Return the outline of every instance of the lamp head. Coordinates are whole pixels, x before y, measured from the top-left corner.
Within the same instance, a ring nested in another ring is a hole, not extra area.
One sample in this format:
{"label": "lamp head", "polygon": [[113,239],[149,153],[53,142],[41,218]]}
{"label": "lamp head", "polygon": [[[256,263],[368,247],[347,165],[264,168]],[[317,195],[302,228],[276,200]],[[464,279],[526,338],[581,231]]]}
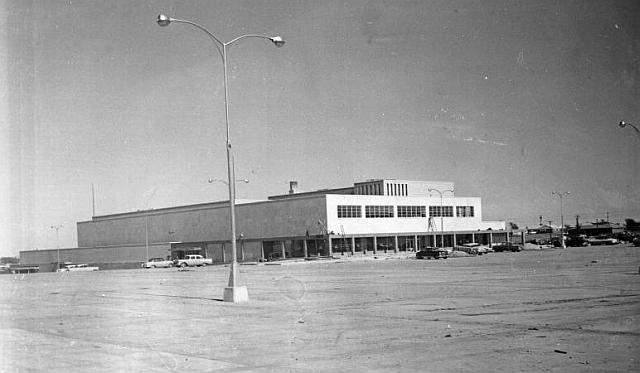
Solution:
{"label": "lamp head", "polygon": [[168,26],[172,21],[173,19],[167,15],[161,14],[157,16],[157,24],[162,27]]}
{"label": "lamp head", "polygon": [[619,127],[622,128],[623,128],[628,124],[624,121],[620,121],[619,123]]}
{"label": "lamp head", "polygon": [[280,47],[284,46],[285,42],[280,36],[274,36],[276,37],[271,37],[270,40],[274,43],[276,47]]}

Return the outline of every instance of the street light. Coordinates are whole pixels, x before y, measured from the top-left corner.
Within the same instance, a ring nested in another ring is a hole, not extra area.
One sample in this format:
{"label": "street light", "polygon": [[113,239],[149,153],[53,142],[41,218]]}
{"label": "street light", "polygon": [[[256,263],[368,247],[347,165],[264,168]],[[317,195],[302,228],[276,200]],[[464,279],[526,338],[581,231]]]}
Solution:
{"label": "street light", "polygon": [[635,131],[639,139],[640,137],[640,129],[635,125],[631,123],[623,121],[620,121],[618,125],[619,125],[620,128],[624,128],[624,127],[628,126],[632,127]]}
{"label": "street light", "polygon": [[56,231],[56,238],[57,258],[57,265],[56,272],[60,267],[60,255],[59,249],[60,251],[59,242],[59,230],[64,226],[62,225],[54,225],[49,227],[51,228],[49,229],[55,229]]}
{"label": "street light", "polygon": [[[450,189],[445,190],[441,190],[429,188],[428,191],[431,192],[435,192],[439,193],[440,197],[440,207],[441,227],[441,244],[443,248],[444,246],[444,242],[443,223],[444,212],[443,209],[443,196],[444,192],[449,192],[454,193],[454,190]],[[436,246],[437,248],[437,243]]]}
{"label": "street light", "polygon": [[563,210],[563,197],[566,196],[570,195],[570,191],[564,192],[560,192],[552,191],[552,195],[556,195],[558,196],[560,200],[561,216],[561,240],[562,248],[566,248],[565,240],[564,235],[564,231]]}
{"label": "street light", "polygon": [[[222,183],[226,185],[228,185],[228,182],[224,180],[220,179],[215,179],[209,178],[208,181],[209,183],[218,182]],[[239,182],[248,183],[251,182],[247,179],[237,179],[234,181]]]}
{"label": "street light", "polygon": [[[222,183],[226,185],[228,185],[228,182],[224,180],[220,179],[217,179],[209,178],[208,181],[210,184],[216,182]],[[235,179],[234,177],[234,181],[237,182],[249,183],[249,180],[247,179]],[[235,186],[235,182],[234,184],[234,198],[236,194]]]}
{"label": "street light", "polygon": [[223,64],[224,88],[224,96],[226,127],[226,149],[228,172],[229,206],[230,206],[230,236],[232,248],[232,261],[230,267],[230,272],[228,286],[224,289],[223,298],[224,302],[244,302],[248,301],[248,294],[246,286],[237,286],[237,255],[235,217],[235,182],[233,174],[230,135],[228,95],[227,58],[226,51],[227,47],[242,39],[253,37],[267,39],[274,43],[275,47],[282,47],[285,42],[280,36],[270,36],[255,34],[248,34],[237,37],[227,42],[223,42],[201,25],[187,20],[176,19],[160,13],[157,18],[157,24],[162,27],[167,26],[172,22],[189,24],[199,29],[208,35],[214,43],[221,56]]}
{"label": "street light", "polygon": [[633,124],[628,122],[622,121],[619,122],[619,127],[622,128],[629,126],[635,129],[636,132],[640,133],[640,129]]}

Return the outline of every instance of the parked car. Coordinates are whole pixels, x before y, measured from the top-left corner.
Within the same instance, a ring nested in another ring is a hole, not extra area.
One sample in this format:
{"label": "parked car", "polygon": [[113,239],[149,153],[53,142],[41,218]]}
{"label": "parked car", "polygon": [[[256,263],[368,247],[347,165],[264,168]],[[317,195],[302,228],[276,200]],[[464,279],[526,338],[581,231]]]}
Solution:
{"label": "parked car", "polygon": [[509,242],[500,242],[502,243],[497,243],[493,244],[493,250],[496,252],[502,252],[506,251],[517,252],[522,251],[522,245]]}
{"label": "parked car", "polygon": [[93,271],[98,271],[100,267],[94,266],[90,266],[87,264],[67,264],[62,268],[57,270],[57,272],[68,272]]}
{"label": "parked car", "polygon": [[187,255],[181,259],[175,259],[173,263],[176,266],[184,267],[191,266],[189,267],[198,266],[204,266],[212,264],[212,259],[208,258],[205,258],[201,255],[193,254],[195,255]]}
{"label": "parked car", "polygon": [[587,239],[588,243],[591,245],[614,245],[620,242],[616,239],[611,237],[603,236],[599,236],[597,237],[592,237]]}
{"label": "parked car", "polygon": [[[474,252],[478,255],[482,255],[493,251],[492,249],[485,245],[483,245],[479,243],[466,243],[461,246],[464,248],[474,249],[470,251],[476,251]],[[467,252],[471,254],[471,252],[465,250],[461,250]]]}
{"label": "parked car", "polygon": [[456,251],[460,251],[468,253],[470,255],[478,255],[478,251],[476,247],[464,246],[465,245],[461,246],[455,246],[453,250]]}
{"label": "parked car", "polygon": [[579,236],[569,236],[565,241],[566,246],[571,247],[580,247],[589,246],[589,242],[585,237]]}
{"label": "parked car", "polygon": [[166,260],[162,258],[150,258],[148,262],[140,264],[142,268],[169,268],[174,266],[173,261],[169,260]]}
{"label": "parked car", "polygon": [[448,252],[446,249],[442,248],[429,247],[425,247],[416,253],[416,259],[427,259],[431,258],[436,259],[441,259],[439,258],[446,259],[448,256]]}

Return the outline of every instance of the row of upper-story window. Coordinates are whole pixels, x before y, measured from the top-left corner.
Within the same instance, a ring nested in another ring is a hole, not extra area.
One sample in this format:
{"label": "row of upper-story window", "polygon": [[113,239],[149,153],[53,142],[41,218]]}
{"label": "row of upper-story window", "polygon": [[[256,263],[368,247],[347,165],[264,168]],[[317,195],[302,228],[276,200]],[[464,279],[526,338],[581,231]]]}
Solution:
{"label": "row of upper-story window", "polygon": [[[427,207],[418,205],[399,205],[394,209],[394,205],[365,205],[365,218],[392,218],[396,216],[395,212],[399,218],[405,217],[410,218],[427,218]],[[337,214],[338,218],[362,218],[362,206],[358,205],[337,205]],[[454,217],[454,206],[428,206],[429,217]],[[474,217],[474,206],[455,206],[456,217]]]}
{"label": "row of upper-story window", "polygon": [[383,190],[384,192],[384,187],[382,182],[377,182],[379,183],[370,183],[356,186],[354,190],[354,193],[358,195],[384,195]]}

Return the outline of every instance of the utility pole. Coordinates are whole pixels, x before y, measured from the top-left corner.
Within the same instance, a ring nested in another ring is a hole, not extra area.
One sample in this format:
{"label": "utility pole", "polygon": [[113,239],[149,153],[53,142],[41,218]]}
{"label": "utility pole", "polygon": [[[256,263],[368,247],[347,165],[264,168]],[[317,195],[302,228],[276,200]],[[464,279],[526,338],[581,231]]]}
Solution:
{"label": "utility pole", "polygon": [[149,260],[149,249],[148,230],[148,211],[146,211],[145,214],[145,238],[146,258],[147,263]]}
{"label": "utility pole", "polygon": [[433,222],[433,217],[430,216],[428,219],[428,231],[432,231],[433,235],[433,247],[437,247],[436,229],[434,221]]}
{"label": "utility pole", "polygon": [[556,195],[559,197],[560,201],[561,222],[561,242],[562,248],[566,248],[566,246],[564,236],[564,230],[563,209],[563,197],[572,194],[568,191],[564,192],[558,192],[554,191],[553,190],[552,195]]}
{"label": "utility pole", "polygon": [[444,249],[445,244],[444,243],[444,231],[443,220],[444,216],[443,201],[443,194],[446,192],[450,192],[451,194],[455,193],[453,189],[447,190],[441,190],[432,188],[428,188],[429,193],[433,192],[437,192],[440,196],[440,217],[441,222],[440,226],[441,232],[441,245]]}
{"label": "utility pole", "polygon": [[92,217],[94,217],[96,216],[95,211],[95,198],[94,183],[91,183],[92,197]]}
{"label": "utility pole", "polygon": [[57,264],[56,273],[59,268],[60,270],[60,258],[59,235],[59,230],[64,226],[62,225],[54,225],[49,228],[57,230],[56,231],[56,238],[57,258]]}

